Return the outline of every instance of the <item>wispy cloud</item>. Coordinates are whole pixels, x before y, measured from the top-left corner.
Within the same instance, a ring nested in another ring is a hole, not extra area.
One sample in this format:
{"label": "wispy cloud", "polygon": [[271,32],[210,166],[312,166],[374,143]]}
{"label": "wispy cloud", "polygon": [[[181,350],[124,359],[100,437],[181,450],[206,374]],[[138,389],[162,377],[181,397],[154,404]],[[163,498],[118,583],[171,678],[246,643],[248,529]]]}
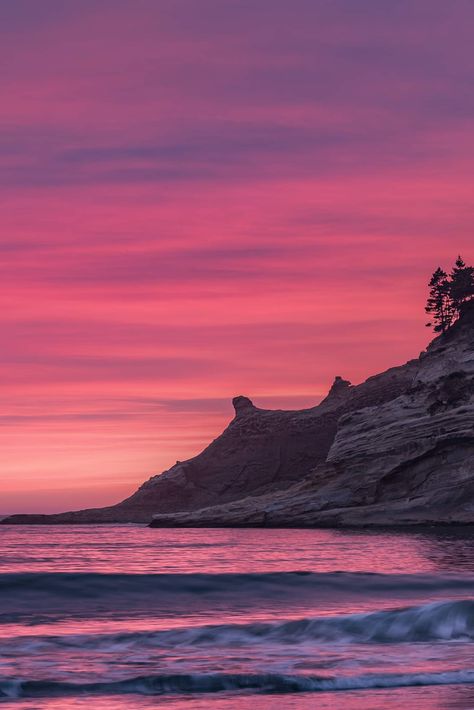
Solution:
{"label": "wispy cloud", "polygon": [[[47,490],[41,500],[51,508],[73,507],[79,488],[81,505],[115,500],[144,478],[195,452],[232,417],[231,395],[248,394],[261,406],[307,406],[319,399],[337,373],[356,381],[416,354],[426,342],[423,310],[426,280],[437,263],[448,265],[458,251],[472,261],[473,96],[472,2],[435,0],[256,0],[224,3],[220,0],[82,0],[18,0],[0,4],[1,117],[0,144],[0,197],[2,209],[0,346],[2,467],[12,510],[32,491]],[[87,496],[87,487],[100,478],[104,487]]]}

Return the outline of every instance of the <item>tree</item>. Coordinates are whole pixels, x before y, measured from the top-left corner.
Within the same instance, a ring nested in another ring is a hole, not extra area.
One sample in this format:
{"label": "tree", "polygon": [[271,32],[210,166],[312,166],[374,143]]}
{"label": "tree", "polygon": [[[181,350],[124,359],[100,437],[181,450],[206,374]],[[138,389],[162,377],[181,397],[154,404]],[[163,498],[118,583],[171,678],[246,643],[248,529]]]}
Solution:
{"label": "tree", "polygon": [[433,274],[429,283],[430,292],[425,309],[427,313],[432,314],[434,323],[426,323],[427,327],[434,327],[435,332],[445,332],[452,322],[454,315],[450,294],[450,286],[447,273],[439,266]]}
{"label": "tree", "polygon": [[474,299],[474,267],[468,266],[459,255],[449,276],[440,266],[433,274],[429,283],[430,292],[425,309],[427,313],[432,314],[434,323],[426,323],[428,327],[433,327],[436,332],[445,332],[459,316],[465,303]]}
{"label": "tree", "polygon": [[461,308],[464,303],[472,299],[474,295],[474,267],[467,266],[459,254],[451,273],[449,285],[449,292],[453,307],[455,312],[459,313]]}

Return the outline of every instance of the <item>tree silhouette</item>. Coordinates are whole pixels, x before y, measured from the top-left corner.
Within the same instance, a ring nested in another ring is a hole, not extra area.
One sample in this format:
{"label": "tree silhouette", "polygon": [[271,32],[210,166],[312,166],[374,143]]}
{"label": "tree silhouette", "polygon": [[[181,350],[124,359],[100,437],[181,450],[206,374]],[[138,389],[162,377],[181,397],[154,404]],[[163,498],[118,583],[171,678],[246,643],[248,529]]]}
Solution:
{"label": "tree silhouette", "polygon": [[429,283],[430,292],[425,309],[426,312],[432,315],[434,323],[430,322],[426,324],[429,327],[433,326],[435,332],[445,332],[453,320],[454,315],[449,290],[449,281],[446,272],[439,266],[433,274]]}
{"label": "tree silhouette", "polygon": [[467,266],[459,254],[451,273],[450,276],[450,284],[449,291],[453,306],[456,312],[459,312],[463,304],[474,296],[474,267]]}
{"label": "tree silhouette", "polygon": [[458,317],[464,304],[474,298],[474,267],[468,266],[459,255],[449,276],[442,268],[438,267],[431,277],[429,284],[430,289],[425,311],[432,315],[433,322],[426,323],[427,327],[433,327],[435,332],[445,332]]}

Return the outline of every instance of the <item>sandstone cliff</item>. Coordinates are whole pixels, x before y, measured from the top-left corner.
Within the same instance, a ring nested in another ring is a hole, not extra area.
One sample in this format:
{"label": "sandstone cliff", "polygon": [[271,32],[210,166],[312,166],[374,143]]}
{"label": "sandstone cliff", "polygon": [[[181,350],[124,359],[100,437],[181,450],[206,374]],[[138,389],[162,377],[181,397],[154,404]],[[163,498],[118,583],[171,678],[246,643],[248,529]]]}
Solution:
{"label": "sandstone cliff", "polygon": [[235,417],[224,432],[197,456],[147,480],[131,497],[114,506],[53,515],[13,515],[2,523],[149,522],[153,515],[153,526],[196,525],[284,525],[380,524],[424,522],[474,522],[474,342],[474,303],[446,335],[437,338],[420,358],[371,378],[356,387],[338,376],[326,399],[317,406],[302,411],[273,411],[256,408],[247,397],[234,398]]}
{"label": "sandstone cliff", "polygon": [[154,516],[153,525],[254,525],[258,526],[379,525],[458,523],[474,523],[474,303],[471,303],[449,332],[435,340],[415,364],[408,363],[404,372],[410,373],[411,380],[405,390],[382,402],[345,412],[339,419],[336,434],[325,461],[318,464],[307,477],[284,491],[251,498],[194,512]]}

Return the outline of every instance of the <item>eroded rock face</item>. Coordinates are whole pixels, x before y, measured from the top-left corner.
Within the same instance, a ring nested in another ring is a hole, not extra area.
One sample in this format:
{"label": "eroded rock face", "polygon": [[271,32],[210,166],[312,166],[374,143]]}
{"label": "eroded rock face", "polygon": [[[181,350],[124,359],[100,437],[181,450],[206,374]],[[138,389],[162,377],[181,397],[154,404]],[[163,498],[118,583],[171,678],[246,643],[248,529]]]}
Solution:
{"label": "eroded rock face", "polygon": [[381,403],[406,390],[413,378],[417,361],[412,361],[404,366],[390,370],[356,387],[338,376],[325,400],[315,407],[298,411],[266,410],[255,407],[248,397],[239,396],[234,399],[235,417],[223,433],[197,456],[187,461],[177,463],[167,471],[148,480],[129,498],[114,506],[45,516],[31,515],[15,515],[6,520],[10,523],[149,522],[153,514],[195,510],[218,503],[228,503],[251,495],[257,496],[289,487],[308,476],[317,464],[324,462],[335,437],[338,420],[342,415],[368,403],[374,404]]}
{"label": "eroded rock face", "polygon": [[320,411],[318,407],[300,411],[275,411],[259,409],[246,397],[241,396],[234,399],[235,416],[224,432],[197,456],[187,461],[177,463],[167,471],[148,480],[129,498],[115,506],[48,516],[13,516],[7,521],[20,523],[109,522],[116,521],[149,522],[154,513],[196,509],[217,502],[227,502],[252,494],[256,495],[290,485],[308,475],[316,463],[324,460],[334,438],[338,419],[342,411],[339,400],[332,407],[330,402]]}
{"label": "eroded rock face", "polygon": [[340,417],[336,435],[325,461],[319,464],[305,480],[283,491],[187,514],[155,517],[153,525],[185,525],[223,525],[226,520],[232,525],[342,525],[453,523],[474,523],[474,303],[448,334],[435,340],[419,360],[415,368],[408,367],[412,376],[406,390],[383,402],[347,412]]}
{"label": "eroded rock face", "polygon": [[153,526],[217,526],[240,525],[273,526],[395,524],[438,522],[474,522],[474,304],[469,305],[459,322],[447,334],[436,339],[418,359],[370,378],[357,387],[337,376],[326,399],[314,408],[298,411],[273,411],[256,408],[246,396],[234,398],[235,417],[224,432],[197,456],[149,479],[129,498],[115,506],[50,516],[12,516],[3,523],[148,522],[153,515]]}

